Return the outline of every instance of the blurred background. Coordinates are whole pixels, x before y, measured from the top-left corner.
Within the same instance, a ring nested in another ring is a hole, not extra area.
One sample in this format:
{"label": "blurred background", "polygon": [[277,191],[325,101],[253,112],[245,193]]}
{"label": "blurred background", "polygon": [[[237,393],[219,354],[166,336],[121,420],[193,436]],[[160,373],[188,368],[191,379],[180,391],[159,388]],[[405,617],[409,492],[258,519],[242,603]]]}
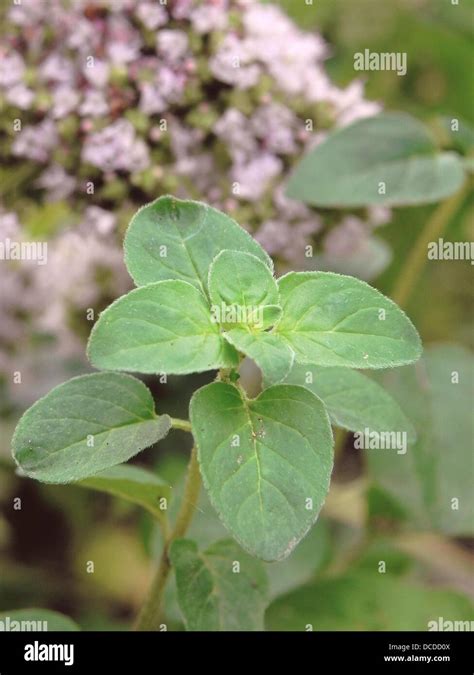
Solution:
{"label": "blurred background", "polygon": [[[271,2],[168,0],[0,0],[0,150],[0,241],[48,241],[48,262],[0,260],[0,611],[33,606],[60,610],[88,629],[126,629],[143,598],[162,542],[152,518],[122,501],[78,487],[42,485],[16,476],[10,453],[11,434],[22,411],[57,384],[90,369],[83,350],[94,319],[104,307],[133,286],[122,261],[121,242],[131,216],[139,206],[165,193],[201,199],[227,212],[256,237],[274,258],[278,272],[299,269],[329,269],[361,277],[389,295],[408,255],[434,206],[402,209],[317,210],[286,198],[283,189],[292,166],[330,131],[383,110],[405,110],[428,124],[439,135],[444,117],[462,119],[466,133],[460,151],[473,146],[473,2],[464,0],[457,5],[444,0],[286,0]],[[472,513],[473,297],[472,268],[469,261],[429,261],[406,309],[422,336],[427,355],[418,369],[403,368],[381,379],[416,425],[419,440],[406,457],[368,456],[354,449],[350,435],[340,443],[330,497],[316,526],[288,561],[267,565],[272,598],[288,593],[271,608],[268,627],[291,630],[299,598],[289,592],[311,580],[319,584],[321,601],[314,629],[426,629],[426,618],[466,617],[474,591],[472,577],[474,517]],[[133,461],[155,469],[179,493],[190,440],[177,431]],[[145,380],[154,393],[158,411],[185,418],[191,392],[214,377],[210,376]],[[367,48],[377,52],[407,52],[408,72],[402,77],[391,71],[355,72],[353,55]],[[203,544],[227,535],[203,496],[191,533]],[[470,241],[474,234],[473,204],[466,199],[444,233],[445,240]],[[166,613],[171,627],[182,628],[171,583]],[[463,374],[455,393],[445,385],[453,369]],[[379,561],[385,561],[390,583],[379,585]],[[460,512],[453,519],[449,499],[459,498]],[[311,243],[316,254],[309,264],[303,249]],[[240,69],[230,66],[233,54],[241,57]],[[87,573],[87,561],[94,561],[94,574]]]}

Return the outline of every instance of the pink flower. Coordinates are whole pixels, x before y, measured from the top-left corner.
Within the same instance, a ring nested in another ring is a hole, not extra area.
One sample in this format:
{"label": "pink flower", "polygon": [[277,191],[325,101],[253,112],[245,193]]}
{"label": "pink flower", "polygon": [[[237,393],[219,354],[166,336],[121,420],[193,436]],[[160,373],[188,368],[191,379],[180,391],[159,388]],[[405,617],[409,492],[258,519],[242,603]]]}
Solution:
{"label": "pink flower", "polygon": [[84,99],[79,108],[79,112],[81,116],[100,117],[105,116],[109,111],[109,106],[102,92],[94,89],[90,89],[86,91]]}
{"label": "pink flower", "polygon": [[216,123],[214,127],[214,131],[218,137],[222,139],[226,144],[230,155],[235,163],[244,163],[257,153],[257,143],[247,117],[241,112],[234,108],[229,108]]}
{"label": "pink flower", "polygon": [[123,65],[134,61],[139,58],[142,44],[139,34],[126,19],[124,16],[117,14],[109,17],[108,24],[108,32],[109,40],[106,47],[106,53],[113,65]]}
{"label": "pink flower", "polygon": [[86,140],[82,152],[83,161],[90,163],[105,171],[121,170],[130,171],[140,171],[148,167],[150,163],[148,149],[146,145],[141,139],[137,139],[134,127],[128,120],[120,119],[101,131],[90,135]]}
{"label": "pink flower", "polygon": [[174,19],[179,20],[189,18],[193,6],[194,0],[173,0],[171,7],[171,13]]}
{"label": "pink flower", "polygon": [[72,61],[65,57],[55,52],[52,52],[39,67],[39,74],[42,79],[59,84],[69,85],[75,82],[75,70]]}
{"label": "pink flower", "polygon": [[80,97],[77,91],[69,86],[66,85],[60,86],[53,91],[53,100],[52,115],[55,119],[59,119],[65,117],[74,110],[79,102]]}
{"label": "pink flower", "polygon": [[155,30],[159,27],[166,24],[168,21],[168,16],[164,7],[156,3],[156,2],[139,2],[136,11],[138,17],[148,30]]}
{"label": "pink flower", "polygon": [[0,240],[4,240],[8,238],[13,239],[17,239],[20,235],[20,224],[18,219],[18,215],[14,212],[7,212],[0,210]]}
{"label": "pink flower", "polygon": [[328,99],[335,106],[337,114],[337,122],[338,126],[346,126],[358,119],[375,115],[382,109],[378,103],[365,101],[363,95],[363,82],[360,80],[354,80],[346,89],[342,90],[333,87],[332,94]]}
{"label": "pink flower", "polygon": [[103,88],[107,84],[110,68],[108,63],[98,59],[94,59],[89,67],[86,62],[81,71],[90,84],[98,88]]}
{"label": "pink flower", "polygon": [[23,78],[25,67],[23,59],[16,51],[5,55],[0,52],[0,86],[7,88],[18,84]]}
{"label": "pink flower", "polygon": [[186,32],[179,30],[160,30],[157,36],[156,43],[158,53],[162,55],[164,59],[170,63],[174,63],[178,62],[186,56],[188,48],[188,38]]}
{"label": "pink flower", "polygon": [[6,98],[9,103],[17,107],[25,110],[30,108],[35,96],[34,92],[23,84],[20,83],[15,85],[8,90],[6,94]]}
{"label": "pink flower", "polygon": [[262,140],[266,149],[277,154],[292,154],[296,151],[295,134],[298,124],[298,120],[295,115],[290,109],[279,103],[269,103],[258,108],[251,118],[251,127],[254,132],[256,137]]}
{"label": "pink flower", "polygon": [[116,217],[108,211],[97,206],[90,206],[85,209],[84,220],[82,226],[85,231],[91,231],[102,236],[108,235],[112,233],[116,226]]}
{"label": "pink flower", "polygon": [[38,187],[46,189],[48,192],[48,199],[51,201],[58,201],[66,198],[76,189],[76,179],[68,174],[66,172],[63,167],[57,164],[52,164],[45,169],[35,183]]}
{"label": "pink flower", "polygon": [[56,126],[51,119],[47,118],[44,121],[34,126],[26,126],[18,135],[12,146],[12,153],[17,156],[22,156],[41,163],[48,161],[52,150],[57,144],[57,135]]}
{"label": "pink flower", "polygon": [[226,29],[228,21],[228,12],[227,3],[222,3],[219,5],[209,5],[199,6],[191,11],[190,17],[194,30],[198,33],[203,34]]}
{"label": "pink flower", "polygon": [[140,85],[140,91],[141,93],[139,106],[142,111],[147,114],[161,113],[167,109],[168,105],[179,101],[184,90],[185,80],[185,76],[181,73],[177,73],[164,65],[159,70],[153,83],[145,82]]}
{"label": "pink flower", "polygon": [[238,38],[232,34],[227,34],[218,50],[210,60],[209,65],[212,72],[218,80],[241,89],[246,89],[252,87],[258,82],[261,72],[260,66],[253,62],[253,56],[246,42]]}
{"label": "pink flower", "polygon": [[244,165],[234,165],[231,172],[233,181],[237,183],[239,190],[235,196],[251,201],[255,201],[259,199],[268,187],[270,180],[274,178],[282,171],[283,165],[280,159],[269,153],[261,153]]}
{"label": "pink flower", "polygon": [[352,216],[348,216],[338,225],[331,230],[326,237],[324,243],[324,247],[327,252],[333,255],[348,255],[356,249],[360,247],[361,243],[366,240],[366,228],[364,223],[359,219]]}

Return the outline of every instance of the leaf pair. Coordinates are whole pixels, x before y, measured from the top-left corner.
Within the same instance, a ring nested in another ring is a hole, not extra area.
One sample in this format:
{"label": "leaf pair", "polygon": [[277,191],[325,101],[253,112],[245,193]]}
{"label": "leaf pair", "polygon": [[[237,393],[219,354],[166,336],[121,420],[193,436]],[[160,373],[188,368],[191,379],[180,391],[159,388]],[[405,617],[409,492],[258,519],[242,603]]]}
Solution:
{"label": "leaf pair", "polygon": [[113,303],[101,316],[93,329],[89,343],[89,358],[97,368],[153,373],[181,374],[238,366],[240,352],[252,358],[261,368],[266,385],[282,381],[296,361],[321,365],[363,368],[383,368],[405,364],[417,359],[421,351],[419,338],[411,323],[397,306],[365,283],[353,278],[323,272],[291,273],[275,281],[271,261],[258,244],[227,216],[202,204],[163,197],[138,212],[130,225],[125,242],[127,265],[137,284],[146,284]]}
{"label": "leaf pair", "polygon": [[151,373],[183,374],[235,366],[239,363],[238,353],[224,335],[222,329],[229,325],[236,327],[245,324],[249,329],[266,328],[274,323],[279,315],[277,286],[272,274],[272,261],[254,239],[226,215],[201,203],[162,197],[139,211],[130,224],[125,241],[125,257],[128,268],[139,288],[116,301],[102,314],[91,335],[89,346],[89,356],[92,363],[100,368]]}
{"label": "leaf pair", "polygon": [[421,353],[421,346],[418,334],[407,317],[393,302],[365,283],[355,278],[325,272],[291,272],[278,280],[278,302],[281,307],[281,317],[271,331],[251,332],[245,327],[232,328],[225,335],[239,350],[253,359],[262,370],[265,385],[281,382],[289,373],[294,362],[324,366],[338,366],[356,368],[387,368],[406,364],[418,359]]}

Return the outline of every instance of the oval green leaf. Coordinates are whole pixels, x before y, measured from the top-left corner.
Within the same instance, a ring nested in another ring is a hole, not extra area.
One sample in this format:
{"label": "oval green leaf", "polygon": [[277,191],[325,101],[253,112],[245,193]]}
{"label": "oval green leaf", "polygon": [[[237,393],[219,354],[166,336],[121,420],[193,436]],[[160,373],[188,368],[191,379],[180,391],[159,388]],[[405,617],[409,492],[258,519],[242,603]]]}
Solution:
{"label": "oval green leaf", "polygon": [[412,422],[417,432],[417,442],[403,455],[367,450],[369,471],[376,485],[384,490],[404,511],[412,528],[439,531],[452,536],[472,536],[474,532],[474,506],[472,498],[473,471],[472,446],[474,435],[474,419],[472,412],[474,397],[474,358],[470,351],[460,346],[446,344],[428,347],[421,361],[414,367],[408,367],[383,375],[382,383]]}
{"label": "oval green leaf", "polygon": [[160,282],[136,289],[112,303],[100,316],[91,333],[88,346],[88,354],[92,364],[98,368],[148,373],[186,374],[237,365],[238,359],[236,352],[221,336],[218,324],[212,322],[209,305],[203,294],[190,284],[179,280]]}
{"label": "oval green leaf", "polygon": [[264,612],[267,602],[267,579],[262,563],[247,554],[233,541],[225,540],[214,543],[203,552],[199,552],[196,542],[179,538],[173,542],[170,549],[170,559],[175,572],[179,605],[184,617],[187,631],[262,631]]}
{"label": "oval green leaf", "polygon": [[163,196],[140,209],[133,218],[126,233],[124,245],[126,265],[130,274],[138,286],[164,280],[175,279],[185,280],[207,295],[208,272],[211,262],[223,249],[251,253],[272,269],[272,261],[258,243],[229,216],[203,203],[189,200],[180,200],[170,196]]}
{"label": "oval green leaf", "polygon": [[202,388],[193,395],[190,407],[191,422],[204,482],[212,503],[223,522],[235,538],[250,554],[268,561],[286,558],[315,522],[328,491],[333,462],[332,434],[328,417],[322,402],[306,388],[289,385],[276,385],[265,390],[254,400],[243,399],[239,389],[231,384],[216,382]]}
{"label": "oval green leaf", "polygon": [[[78,483],[79,486],[103,492],[126,500],[142,507],[161,521],[166,514],[172,488],[151,471],[133,465],[123,464],[105,470]],[[166,508],[160,508],[162,503],[166,504]]]}
{"label": "oval green leaf", "polygon": [[367,369],[372,368],[389,368],[413,362],[419,358],[422,350],[419,336],[411,321],[395,303],[367,284],[355,278],[326,272],[292,272],[279,279],[280,297],[283,313],[274,333],[282,336],[295,352],[297,362],[328,366],[338,366]]}
{"label": "oval green leaf", "polygon": [[[212,262],[209,272],[209,287],[210,299],[217,318],[221,315],[220,325],[228,325],[243,324],[249,326],[255,326],[262,329],[268,328],[278,318],[278,312],[275,317],[268,308],[276,308],[279,303],[279,292],[277,283],[269,267],[252,254],[227,250],[220,253]],[[237,309],[234,321],[226,321],[228,311],[233,307]]]}
{"label": "oval green leaf", "polygon": [[436,202],[456,192],[464,182],[465,176],[459,157],[451,152],[438,153],[434,142],[425,126],[409,115],[398,113],[384,113],[373,117],[363,119],[331,134],[298,164],[288,183],[287,195],[312,205],[326,207],[359,207],[367,205],[412,205]]}
{"label": "oval green leaf", "polygon": [[268,630],[285,631],[307,631],[309,625],[313,631],[342,631],[346,630],[375,631],[426,631],[430,629],[430,622],[447,621],[466,621],[469,627],[472,614],[472,603],[465,597],[456,592],[423,587],[392,576],[376,572],[352,572],[344,576],[318,580],[280,597],[271,604],[266,613],[266,625]]}
{"label": "oval green leaf", "polygon": [[323,402],[333,423],[338,426],[351,431],[362,432],[366,429],[377,432],[401,432],[407,434],[407,439],[410,443],[416,439],[416,433],[414,427],[402,410],[396,400],[377,383],[362,373],[345,368],[333,367],[320,367],[312,365],[295,364],[284,383],[304,385],[318,396]]}
{"label": "oval green leaf", "polygon": [[239,351],[255,361],[262,372],[264,387],[281,382],[290,372],[294,359],[294,352],[282,337],[274,333],[262,332],[253,333],[244,328],[237,327],[223,333],[224,337]]}
{"label": "oval green leaf", "polygon": [[161,439],[168,433],[171,423],[168,415],[156,416],[152,395],[142,382],[128,375],[113,373],[95,373],[74,378],[58,386],[34,404],[21,418],[16,428],[12,441],[13,456],[23,474],[41,481],[53,483],[65,483],[89,477],[105,469],[124,462]]}

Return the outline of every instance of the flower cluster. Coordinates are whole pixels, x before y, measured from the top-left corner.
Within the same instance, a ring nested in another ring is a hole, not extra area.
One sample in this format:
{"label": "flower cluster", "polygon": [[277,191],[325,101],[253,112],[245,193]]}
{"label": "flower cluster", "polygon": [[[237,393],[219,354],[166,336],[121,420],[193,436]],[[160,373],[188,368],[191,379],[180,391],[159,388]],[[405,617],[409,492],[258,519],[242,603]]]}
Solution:
{"label": "flower cluster", "polygon": [[[74,226],[54,234],[46,273],[37,269],[30,290],[48,298],[45,310],[41,309],[34,327],[57,335],[67,327],[71,308],[97,307],[104,295],[119,295],[126,278],[118,256],[121,231],[107,213],[122,214],[164,193],[204,200],[226,211],[256,236],[284,268],[288,261],[295,267],[316,263],[305,257],[305,246],[313,243],[322,256],[345,260],[359,255],[364,270],[364,251],[374,255],[370,245],[372,228],[386,219],[386,214],[342,216],[329,212],[321,214],[284,196],[285,181],[292,166],[311,144],[319,142],[330,129],[376,113],[379,106],[364,99],[362,82],[356,80],[343,90],[332,83],[323,67],[329,51],[321,36],[301,31],[278,7],[251,0],[24,0],[7,8],[4,24],[7,29],[0,51],[0,103],[4,104],[0,133],[13,169],[21,175],[16,191],[23,190],[27,204],[32,188],[39,204],[67,200]],[[0,265],[1,276],[21,273]],[[4,206],[8,211],[21,210],[6,198]],[[104,285],[103,270],[108,269],[109,287]],[[27,164],[31,168],[25,179],[21,169]]]}

